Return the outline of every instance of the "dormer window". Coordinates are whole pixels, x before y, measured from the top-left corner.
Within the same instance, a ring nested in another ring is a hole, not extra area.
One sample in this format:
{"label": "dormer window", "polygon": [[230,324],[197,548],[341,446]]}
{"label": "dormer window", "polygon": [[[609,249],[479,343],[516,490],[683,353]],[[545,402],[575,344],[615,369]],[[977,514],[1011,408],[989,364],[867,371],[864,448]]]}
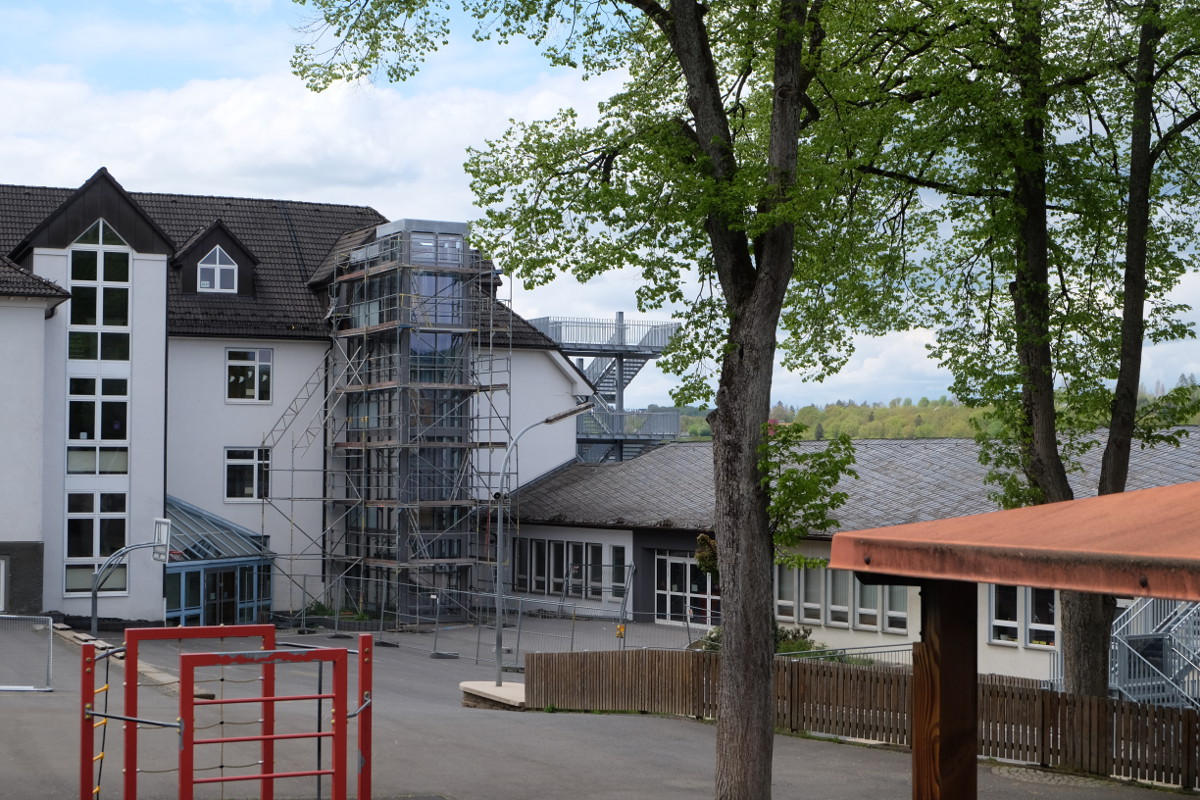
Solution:
{"label": "dormer window", "polygon": [[198,274],[197,289],[201,292],[222,292],[233,293],[237,291],[237,262],[232,259],[222,247],[217,245],[198,262]]}

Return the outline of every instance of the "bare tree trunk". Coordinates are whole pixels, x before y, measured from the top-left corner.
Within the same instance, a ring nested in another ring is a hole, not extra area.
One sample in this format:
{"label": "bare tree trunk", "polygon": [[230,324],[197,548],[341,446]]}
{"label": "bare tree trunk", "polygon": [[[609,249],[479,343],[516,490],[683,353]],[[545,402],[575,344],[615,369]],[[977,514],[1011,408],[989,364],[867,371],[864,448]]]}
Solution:
{"label": "bare tree trunk", "polygon": [[[1133,95],[1126,223],[1126,244],[1120,362],[1111,408],[1109,431],[1103,456],[1098,494],[1118,493],[1125,491],[1134,428],[1144,333],[1144,306],[1146,294],[1147,239],[1149,231],[1151,179],[1153,164],[1151,132],[1156,51],[1163,32],[1158,25],[1158,3],[1148,3],[1149,16],[1140,29],[1139,48],[1132,82]],[[1060,618],[1063,638],[1065,690],[1071,693],[1101,697],[1108,696],[1111,628],[1116,605],[1114,596],[1063,592],[1060,596]]]}
{"label": "bare tree trunk", "polygon": [[773,317],[748,311],[746,315],[735,315],[731,327],[731,348],[724,360],[715,410],[710,417],[714,436],[714,477],[717,487],[714,519],[722,589],[722,651],[718,700],[716,795],[721,800],[767,800],[771,795],[771,757],[773,749],[774,717],[771,699],[773,648],[772,582],[773,544],[767,521],[767,496],[760,477],[758,448],[769,413],[769,396],[775,346]]}

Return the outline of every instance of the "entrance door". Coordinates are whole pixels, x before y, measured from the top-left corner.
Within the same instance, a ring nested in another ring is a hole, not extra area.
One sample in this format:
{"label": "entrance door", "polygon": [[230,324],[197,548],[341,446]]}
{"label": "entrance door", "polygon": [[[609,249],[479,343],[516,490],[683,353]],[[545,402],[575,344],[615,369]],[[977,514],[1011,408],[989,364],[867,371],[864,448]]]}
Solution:
{"label": "entrance door", "polygon": [[206,601],[204,619],[206,625],[232,625],[237,623],[236,609],[237,605],[236,582],[236,570],[231,570],[206,572],[205,577]]}
{"label": "entrance door", "polygon": [[719,586],[715,585],[710,576],[699,568],[691,554],[685,551],[656,551],[656,620],[681,624],[713,625],[719,624],[720,608]]}

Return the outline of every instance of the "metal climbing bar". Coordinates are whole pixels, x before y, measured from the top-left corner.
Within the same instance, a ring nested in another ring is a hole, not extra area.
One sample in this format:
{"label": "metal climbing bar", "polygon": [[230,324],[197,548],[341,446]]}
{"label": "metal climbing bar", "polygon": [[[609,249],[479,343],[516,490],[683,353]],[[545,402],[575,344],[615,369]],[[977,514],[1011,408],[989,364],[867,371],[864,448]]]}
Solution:
{"label": "metal climbing bar", "polygon": [[372,728],[373,714],[372,701],[373,661],[374,641],[371,634],[363,633],[358,636],[358,708],[351,716],[356,717],[358,757],[357,762],[357,798],[364,800],[372,797]]}
{"label": "metal climbing bar", "polygon": [[103,759],[103,753],[95,754],[95,734],[96,726],[91,715],[94,710],[94,703],[98,692],[95,685],[96,649],[94,644],[86,643],[82,645],[80,681],[80,709],[79,796],[80,800],[90,800],[99,790],[95,780],[95,764]]}
{"label": "metal climbing bar", "polygon": [[[276,650],[236,653],[203,653],[183,654],[180,658],[180,719],[181,729],[179,787],[179,800],[193,800],[195,785],[247,780],[261,780],[263,797],[273,796],[275,779],[326,776],[331,778],[331,800],[346,800],[347,741],[348,737],[347,651],[341,648],[294,651]],[[256,702],[262,704],[264,719],[277,702],[331,699],[332,730],[328,732],[309,732],[279,735],[272,730],[257,736],[233,737],[240,741],[259,741],[265,747],[278,739],[332,738],[331,768],[276,773],[264,760],[260,773],[197,779],[195,773],[195,749],[198,745],[219,744],[228,737],[197,738],[195,719],[197,706],[219,706],[234,702]],[[242,665],[273,667],[278,664],[302,664],[316,662],[332,664],[332,692],[301,695],[275,695],[273,684],[269,691],[264,685],[263,695],[253,698],[217,699],[197,699],[194,695],[196,669],[204,667]]]}
{"label": "metal climbing bar", "polygon": [[[274,650],[276,643],[276,630],[273,625],[255,624],[232,627],[216,626],[133,628],[127,630],[125,642],[126,658],[125,713],[136,718],[138,709],[138,685],[139,645],[145,641],[179,641],[197,639],[229,639],[260,638],[262,650]],[[138,773],[138,732],[136,724],[126,723],[124,730],[124,799],[136,800]],[[261,757],[265,771],[274,771],[274,741],[265,739],[262,743]],[[275,715],[273,704],[268,703],[263,706],[262,732],[267,735],[274,733]],[[274,665],[264,665],[262,678],[264,695],[274,695],[275,680]],[[261,800],[273,800],[272,787],[264,780],[260,793]]]}

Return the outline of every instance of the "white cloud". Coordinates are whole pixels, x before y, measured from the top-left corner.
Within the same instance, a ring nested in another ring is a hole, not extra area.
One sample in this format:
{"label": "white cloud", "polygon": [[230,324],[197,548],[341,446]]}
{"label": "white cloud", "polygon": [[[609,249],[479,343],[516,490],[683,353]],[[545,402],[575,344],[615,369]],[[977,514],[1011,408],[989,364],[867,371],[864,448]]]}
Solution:
{"label": "white cloud", "polygon": [[[54,13],[36,4],[0,2],[8,24],[0,34],[0,107],[14,109],[0,133],[1,182],[76,187],[103,164],[130,190],[268,197],[370,205],[386,216],[467,220],[478,216],[462,165],[468,147],[500,135],[511,118],[534,120],[571,104],[588,120],[597,100],[610,94],[619,76],[583,82],[567,71],[549,71],[530,44],[477,44],[460,35],[428,61],[419,77],[405,85],[339,86],[317,96],[287,71],[287,61],[298,34],[291,28],[312,12],[278,0],[143,0],[56,0]],[[843,372],[821,384],[807,384],[778,369],[772,398],[796,405],[853,399],[859,402],[945,394],[950,378],[925,356],[930,334],[918,331],[859,341],[858,352]],[[632,270],[605,274],[581,286],[569,275],[531,292],[513,290],[514,306],[522,315],[612,318],[618,310],[634,317],[639,276]],[[1195,341],[1148,349],[1144,381],[1173,385],[1180,372],[1200,372]],[[629,407],[665,402],[675,381],[650,364],[628,388]],[[1200,276],[1190,275],[1178,295],[1200,305]]]}

